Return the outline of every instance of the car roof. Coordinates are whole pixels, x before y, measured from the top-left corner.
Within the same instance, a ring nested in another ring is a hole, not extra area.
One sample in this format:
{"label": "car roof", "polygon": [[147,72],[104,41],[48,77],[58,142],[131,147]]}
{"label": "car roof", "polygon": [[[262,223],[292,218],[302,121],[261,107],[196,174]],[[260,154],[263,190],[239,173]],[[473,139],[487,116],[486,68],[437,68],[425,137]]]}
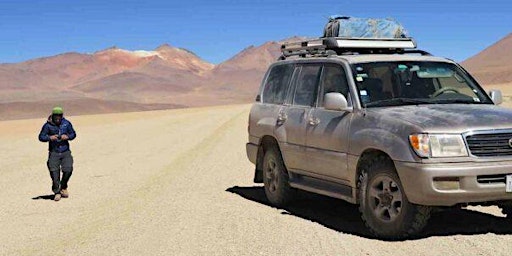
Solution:
{"label": "car roof", "polygon": [[344,60],[350,64],[364,63],[375,62],[383,62],[406,61],[430,61],[435,62],[456,63],[451,60],[446,58],[427,55],[400,54],[361,54],[359,55],[332,55],[324,57],[301,57],[289,58],[285,60],[278,61],[278,63],[289,63],[312,62],[321,62],[325,61],[332,62],[336,62],[336,60]]}
{"label": "car roof", "polygon": [[351,64],[361,63],[376,62],[402,61],[423,61],[444,62],[453,63],[453,61],[445,58],[433,56],[420,55],[406,54],[364,54],[360,55],[342,55],[337,57],[347,60]]}

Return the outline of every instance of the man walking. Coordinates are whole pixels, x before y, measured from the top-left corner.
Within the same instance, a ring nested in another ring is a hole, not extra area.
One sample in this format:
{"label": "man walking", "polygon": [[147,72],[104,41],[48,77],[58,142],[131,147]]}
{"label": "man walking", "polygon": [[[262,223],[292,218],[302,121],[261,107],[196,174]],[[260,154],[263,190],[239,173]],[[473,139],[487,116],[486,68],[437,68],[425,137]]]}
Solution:
{"label": "man walking", "polygon": [[[68,186],[68,182],[72,174],[73,168],[73,158],[70,150],[69,141],[75,138],[76,134],[71,123],[63,117],[63,109],[60,107],[54,107],[48,121],[43,126],[39,135],[39,140],[42,142],[49,142],[49,154],[47,164],[52,181],[52,190],[55,195],[53,200],[58,201],[63,197],[66,198],[70,195],[67,190]],[[60,178],[60,173],[62,170],[62,181]]]}

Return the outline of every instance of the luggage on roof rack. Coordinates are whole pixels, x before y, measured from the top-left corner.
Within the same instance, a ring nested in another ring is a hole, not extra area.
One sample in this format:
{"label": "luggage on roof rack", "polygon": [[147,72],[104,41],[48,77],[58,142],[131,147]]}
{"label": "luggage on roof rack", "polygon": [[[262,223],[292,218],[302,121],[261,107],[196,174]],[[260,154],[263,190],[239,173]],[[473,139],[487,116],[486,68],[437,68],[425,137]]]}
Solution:
{"label": "luggage on roof rack", "polygon": [[395,20],[391,19],[358,18],[341,16],[331,16],[328,23],[325,27],[323,37],[305,40],[298,42],[288,43],[284,43],[281,48],[282,53],[281,60],[293,56],[305,57],[310,56],[321,56],[351,54],[395,54],[414,53],[424,55],[431,55],[427,52],[416,49],[416,43],[411,37],[407,37],[405,28]]}
{"label": "luggage on roof rack", "polygon": [[328,22],[324,28],[323,37],[346,37],[353,38],[351,37],[360,38],[407,38],[407,32],[403,26],[395,20],[390,18],[383,19],[350,17],[338,15],[334,15],[330,17]]}

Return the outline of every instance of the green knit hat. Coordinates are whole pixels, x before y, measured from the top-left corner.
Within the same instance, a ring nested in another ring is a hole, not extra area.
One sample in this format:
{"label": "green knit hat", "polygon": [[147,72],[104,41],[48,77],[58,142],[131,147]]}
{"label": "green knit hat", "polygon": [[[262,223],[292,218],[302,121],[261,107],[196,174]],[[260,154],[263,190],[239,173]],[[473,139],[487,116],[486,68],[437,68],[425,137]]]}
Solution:
{"label": "green knit hat", "polygon": [[58,106],[54,107],[52,110],[52,114],[58,115],[62,115],[63,113],[63,108]]}

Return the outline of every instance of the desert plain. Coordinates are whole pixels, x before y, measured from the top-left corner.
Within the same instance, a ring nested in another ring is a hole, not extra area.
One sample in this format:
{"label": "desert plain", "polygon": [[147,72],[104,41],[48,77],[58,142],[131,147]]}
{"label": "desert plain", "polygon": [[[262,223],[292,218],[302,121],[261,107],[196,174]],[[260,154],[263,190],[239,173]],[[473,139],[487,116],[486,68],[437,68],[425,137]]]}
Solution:
{"label": "desert plain", "polygon": [[409,240],[388,242],[373,238],[366,229],[355,206],[340,200],[303,193],[295,204],[283,209],[274,208],[266,201],[262,185],[252,183],[254,167],[245,156],[245,143],[247,139],[247,121],[250,104],[112,114],[69,116],[79,136],[70,144],[75,161],[75,169],[69,185],[70,197],[57,202],[52,201],[51,182],[45,163],[47,155],[47,144],[38,142],[37,135],[46,118],[5,121],[0,122],[0,185],[3,189],[0,195],[0,255],[509,255],[512,248],[512,221],[505,219],[498,207],[475,207],[439,212],[434,214],[425,230],[419,237]]}

